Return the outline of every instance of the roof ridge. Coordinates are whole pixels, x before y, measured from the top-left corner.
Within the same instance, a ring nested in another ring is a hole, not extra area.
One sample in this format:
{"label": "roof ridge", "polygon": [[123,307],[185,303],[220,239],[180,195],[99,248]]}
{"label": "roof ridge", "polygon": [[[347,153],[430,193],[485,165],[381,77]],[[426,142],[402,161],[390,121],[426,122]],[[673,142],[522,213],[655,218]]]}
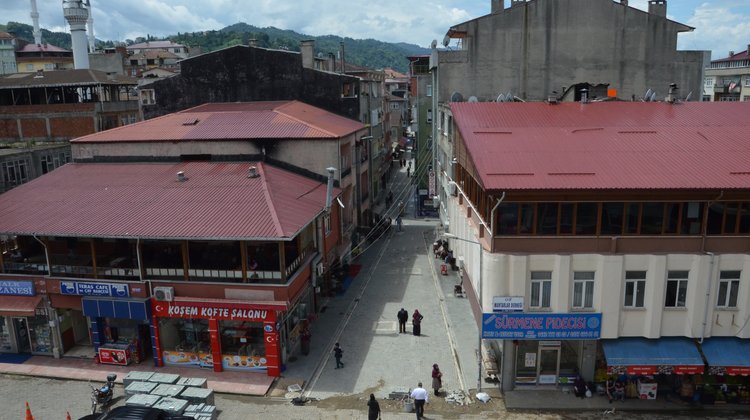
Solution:
{"label": "roof ridge", "polygon": [[263,180],[262,189],[264,196],[269,207],[274,226],[279,236],[282,237],[284,236],[284,232],[275,207],[272,199],[270,191],[268,187],[268,180],[267,173],[264,162],[257,162],[256,164],[258,168]]}
{"label": "roof ridge", "polygon": [[[309,123],[291,115],[287,113],[279,111],[279,109],[289,106],[294,103],[299,103],[312,108],[321,109],[308,104],[301,101],[295,100],[291,100],[273,109],[273,111],[282,114],[287,117],[307,126],[323,132],[335,138],[340,138],[336,134],[318,126],[313,125]],[[331,113],[327,110],[323,110],[325,113]]]}

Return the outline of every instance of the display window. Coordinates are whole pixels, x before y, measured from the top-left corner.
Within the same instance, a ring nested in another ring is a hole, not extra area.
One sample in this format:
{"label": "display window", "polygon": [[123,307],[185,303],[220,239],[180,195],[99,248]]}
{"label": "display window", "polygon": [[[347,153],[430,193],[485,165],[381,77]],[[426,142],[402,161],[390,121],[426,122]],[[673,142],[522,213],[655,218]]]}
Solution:
{"label": "display window", "polygon": [[30,341],[32,353],[52,353],[52,341],[51,330],[48,319],[46,316],[27,317],[28,326],[31,342]]}
{"label": "display window", "polygon": [[191,365],[209,367],[213,366],[213,358],[211,354],[210,337],[209,333],[208,320],[204,319],[159,318],[160,339],[164,365]]}
{"label": "display window", "polygon": [[259,322],[237,321],[220,321],[219,325],[221,341],[222,357],[222,364],[223,368],[231,370],[265,370],[267,364],[263,324]]}
{"label": "display window", "polygon": [[0,320],[0,352],[11,352],[13,348],[11,338],[11,331],[5,317],[1,317]]}

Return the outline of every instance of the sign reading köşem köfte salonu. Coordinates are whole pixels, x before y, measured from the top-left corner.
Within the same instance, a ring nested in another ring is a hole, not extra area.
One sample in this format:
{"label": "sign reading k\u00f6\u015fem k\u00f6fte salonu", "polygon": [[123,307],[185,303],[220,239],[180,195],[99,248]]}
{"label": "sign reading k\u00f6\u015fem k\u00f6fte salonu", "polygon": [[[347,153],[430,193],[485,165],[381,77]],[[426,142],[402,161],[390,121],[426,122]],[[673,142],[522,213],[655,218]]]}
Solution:
{"label": "sign reading k\u00f6\u015fem k\u00f6fte salonu", "polygon": [[582,339],[599,339],[601,329],[601,313],[569,314],[490,313],[489,313],[484,313],[483,317],[482,330],[482,339],[525,339],[529,340],[556,339],[567,339],[571,340]]}

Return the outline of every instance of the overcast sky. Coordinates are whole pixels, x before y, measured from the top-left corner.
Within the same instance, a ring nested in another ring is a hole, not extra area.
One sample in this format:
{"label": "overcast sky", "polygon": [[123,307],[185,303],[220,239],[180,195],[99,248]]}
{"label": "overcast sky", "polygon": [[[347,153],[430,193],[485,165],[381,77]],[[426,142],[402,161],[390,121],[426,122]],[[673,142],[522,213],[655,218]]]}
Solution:
{"label": "overcast sky", "polygon": [[[433,39],[441,40],[450,26],[487,14],[490,9],[490,0],[383,0],[376,2],[357,0],[254,0],[250,1],[218,0],[91,0],[94,20],[94,31],[97,39],[122,41],[148,35],[159,37],[185,32],[216,30],[238,22],[243,22],[260,27],[272,26],[315,36],[330,34],[358,39],[369,38],[390,42],[407,42],[427,47]],[[729,51],[744,51],[750,43],[750,0],[669,0],[668,5],[668,18],[696,28],[694,32],[682,34],[678,37],[678,49],[713,50],[712,59],[725,58]],[[62,0],[37,0],[41,26],[52,31],[68,31],[62,13]],[[2,0],[2,23],[13,21],[32,24],[30,16],[30,0]],[[646,11],[648,0],[630,0],[629,5]]]}

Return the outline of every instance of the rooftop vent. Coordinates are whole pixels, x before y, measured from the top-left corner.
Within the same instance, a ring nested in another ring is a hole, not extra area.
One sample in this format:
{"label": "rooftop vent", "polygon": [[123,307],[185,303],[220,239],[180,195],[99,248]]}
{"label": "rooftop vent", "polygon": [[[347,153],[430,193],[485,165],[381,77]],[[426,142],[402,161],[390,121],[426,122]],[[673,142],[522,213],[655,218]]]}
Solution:
{"label": "rooftop vent", "polygon": [[669,89],[666,101],[670,103],[675,103],[676,100],[675,95],[678,88],[676,83],[672,83],[669,85]]}
{"label": "rooftop vent", "polygon": [[38,69],[35,74],[34,78],[44,78],[43,69]]}
{"label": "rooftop vent", "polygon": [[184,171],[180,171],[178,172],[177,173],[177,181],[182,182],[184,182],[188,180],[188,178],[185,174]]}
{"label": "rooftop vent", "polygon": [[248,178],[256,178],[260,176],[260,175],[257,170],[257,167],[255,166],[251,166],[248,170]]}
{"label": "rooftop vent", "polygon": [[585,104],[589,102],[588,95],[588,89],[581,89],[580,94],[581,95],[580,100],[581,103]]}
{"label": "rooftop vent", "polygon": [[547,100],[549,104],[557,104],[558,102],[558,100],[556,96],[554,95],[549,95]]}

